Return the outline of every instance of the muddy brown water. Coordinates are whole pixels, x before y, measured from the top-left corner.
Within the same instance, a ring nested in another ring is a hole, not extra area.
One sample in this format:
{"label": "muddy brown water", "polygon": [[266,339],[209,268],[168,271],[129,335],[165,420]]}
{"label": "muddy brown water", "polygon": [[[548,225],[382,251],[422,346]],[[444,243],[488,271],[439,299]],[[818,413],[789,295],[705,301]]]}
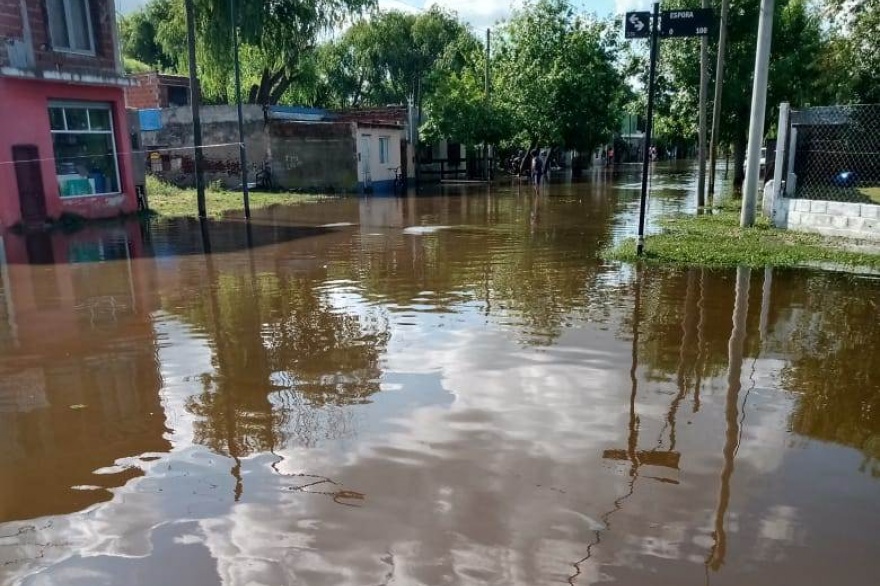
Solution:
{"label": "muddy brown water", "polygon": [[[201,585],[554,584],[683,585],[876,584],[880,571],[880,282],[877,278],[801,270],[677,270],[628,266],[598,261],[598,249],[633,230],[637,176],[598,176],[580,184],[555,186],[537,198],[524,189],[451,188],[434,197],[347,199],[261,212],[249,230],[240,221],[135,223],[96,227],[71,235],[3,236],[0,266],[0,583],[34,585]],[[692,206],[689,173],[657,175],[660,192],[651,213]]]}

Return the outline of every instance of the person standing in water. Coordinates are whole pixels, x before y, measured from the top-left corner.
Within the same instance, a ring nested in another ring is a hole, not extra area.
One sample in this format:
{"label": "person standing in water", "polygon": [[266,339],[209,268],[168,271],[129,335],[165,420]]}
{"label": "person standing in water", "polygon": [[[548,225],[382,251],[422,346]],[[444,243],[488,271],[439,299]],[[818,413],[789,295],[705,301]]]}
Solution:
{"label": "person standing in water", "polygon": [[536,149],[532,152],[531,173],[536,192],[539,189],[543,179],[544,171],[544,165],[539,151]]}

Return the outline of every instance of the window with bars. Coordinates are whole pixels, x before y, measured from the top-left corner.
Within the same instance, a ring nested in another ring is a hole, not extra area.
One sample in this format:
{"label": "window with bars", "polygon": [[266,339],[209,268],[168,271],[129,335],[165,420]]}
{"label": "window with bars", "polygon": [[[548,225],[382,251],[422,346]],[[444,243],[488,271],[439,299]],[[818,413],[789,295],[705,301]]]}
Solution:
{"label": "window with bars", "polygon": [[47,11],[49,20],[49,27],[53,50],[89,54],[95,54],[95,48],[89,0],[46,0]]}

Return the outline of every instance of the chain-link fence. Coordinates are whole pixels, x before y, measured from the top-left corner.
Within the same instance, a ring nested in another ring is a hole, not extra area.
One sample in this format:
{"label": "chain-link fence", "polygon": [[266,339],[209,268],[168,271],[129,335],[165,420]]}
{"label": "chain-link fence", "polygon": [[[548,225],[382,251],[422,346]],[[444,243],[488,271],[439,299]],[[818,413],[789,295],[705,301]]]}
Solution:
{"label": "chain-link fence", "polygon": [[791,112],[788,148],[785,159],[785,176],[795,182],[794,189],[787,189],[789,197],[807,199],[880,204],[880,105],[864,105],[816,107]]}

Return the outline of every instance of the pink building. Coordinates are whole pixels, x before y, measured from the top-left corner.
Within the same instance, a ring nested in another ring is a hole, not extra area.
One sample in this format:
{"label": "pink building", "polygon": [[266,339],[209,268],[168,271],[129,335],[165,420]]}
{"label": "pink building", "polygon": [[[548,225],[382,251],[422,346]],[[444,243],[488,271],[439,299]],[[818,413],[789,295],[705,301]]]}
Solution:
{"label": "pink building", "polygon": [[0,229],[17,224],[38,225],[67,213],[93,218],[106,217],[136,210],[137,204],[130,160],[130,137],[127,129],[124,89],[128,84],[120,63],[114,0],[0,0]]}

